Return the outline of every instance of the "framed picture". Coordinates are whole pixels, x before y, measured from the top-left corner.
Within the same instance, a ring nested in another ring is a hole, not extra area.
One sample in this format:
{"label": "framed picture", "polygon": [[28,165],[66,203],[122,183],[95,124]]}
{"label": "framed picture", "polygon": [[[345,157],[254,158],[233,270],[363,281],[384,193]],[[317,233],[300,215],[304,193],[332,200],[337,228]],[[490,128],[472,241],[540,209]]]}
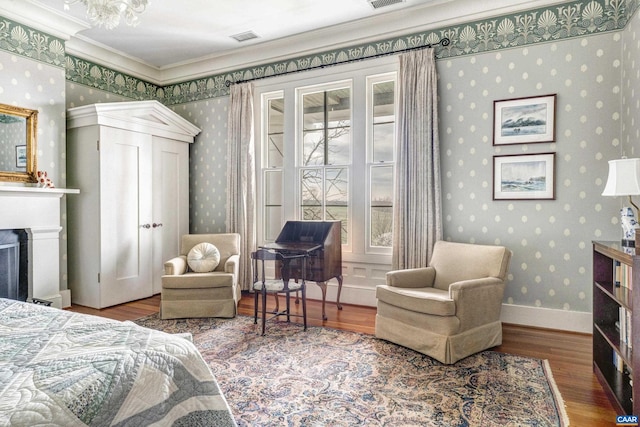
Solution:
{"label": "framed picture", "polygon": [[27,164],[27,154],[26,145],[18,145],[14,148],[16,148],[16,167],[21,168],[26,168]]}
{"label": "framed picture", "polygon": [[540,154],[510,155],[494,156],[493,200],[514,200],[555,199],[555,153],[542,153]]}
{"label": "framed picture", "polygon": [[533,143],[551,142],[555,141],[555,124],[556,94],[515,99],[494,101],[494,132],[493,145],[499,145]]}

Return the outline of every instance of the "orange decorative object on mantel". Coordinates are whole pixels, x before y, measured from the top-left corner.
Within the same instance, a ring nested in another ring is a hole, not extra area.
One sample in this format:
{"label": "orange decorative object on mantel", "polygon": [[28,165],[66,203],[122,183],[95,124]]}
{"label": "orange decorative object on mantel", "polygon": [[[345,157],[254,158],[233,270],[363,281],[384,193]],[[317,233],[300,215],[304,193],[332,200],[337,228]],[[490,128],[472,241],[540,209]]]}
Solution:
{"label": "orange decorative object on mantel", "polygon": [[46,171],[37,171],[37,177],[39,186],[43,188],[55,188],[55,187],[51,179],[48,178],[47,173]]}

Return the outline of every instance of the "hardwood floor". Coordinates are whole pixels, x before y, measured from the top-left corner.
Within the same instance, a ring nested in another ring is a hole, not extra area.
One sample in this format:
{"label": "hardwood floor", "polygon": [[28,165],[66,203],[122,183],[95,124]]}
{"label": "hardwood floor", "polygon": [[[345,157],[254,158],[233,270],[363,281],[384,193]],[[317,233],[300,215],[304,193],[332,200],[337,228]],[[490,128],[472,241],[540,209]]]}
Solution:
{"label": "hardwood floor", "polygon": [[[592,426],[615,425],[615,413],[593,372],[591,357],[591,335],[542,329],[505,324],[503,328],[503,344],[494,350],[498,351],[548,360],[556,383],[565,403],[571,426],[583,427]],[[327,321],[322,321],[320,301],[308,300],[308,325],[321,326],[370,334],[374,333],[376,308],[344,304],[344,310],[337,310],[335,303],[327,303]],[[100,310],[79,306],[70,307],[71,311],[97,315],[118,320],[133,320],[159,311],[160,295]],[[239,313],[243,315],[253,315],[254,305],[253,295],[245,294],[239,304]],[[299,310],[293,303],[292,311]]]}

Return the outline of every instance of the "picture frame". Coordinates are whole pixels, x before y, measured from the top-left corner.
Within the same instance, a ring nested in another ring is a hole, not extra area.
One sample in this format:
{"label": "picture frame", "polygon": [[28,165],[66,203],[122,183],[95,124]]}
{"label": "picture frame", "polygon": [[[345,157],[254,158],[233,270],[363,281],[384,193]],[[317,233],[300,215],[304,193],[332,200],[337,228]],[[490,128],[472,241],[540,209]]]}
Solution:
{"label": "picture frame", "polygon": [[555,200],[555,152],[532,154],[494,155],[493,166],[493,200]]}
{"label": "picture frame", "polygon": [[16,153],[16,167],[21,168],[26,168],[27,166],[27,146],[25,145],[18,145],[15,147]]}
{"label": "picture frame", "polygon": [[494,121],[493,146],[500,145],[533,143],[554,142],[555,136],[556,94],[494,101]]}

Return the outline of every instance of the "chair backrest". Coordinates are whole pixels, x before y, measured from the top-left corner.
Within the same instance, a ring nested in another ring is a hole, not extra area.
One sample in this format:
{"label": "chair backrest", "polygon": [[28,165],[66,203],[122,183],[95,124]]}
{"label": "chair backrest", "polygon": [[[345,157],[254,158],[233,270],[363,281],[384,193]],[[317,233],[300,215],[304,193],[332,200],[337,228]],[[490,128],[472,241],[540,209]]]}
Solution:
{"label": "chair backrest", "polygon": [[459,281],[487,277],[495,277],[505,281],[512,252],[503,246],[481,245],[442,241],[438,241],[434,246],[432,257],[429,265],[435,269],[436,273],[434,287],[443,290],[448,290],[450,284]]}
{"label": "chair backrest", "polygon": [[219,234],[187,234],[182,236],[181,247],[181,255],[187,256],[190,250],[196,245],[203,242],[211,243],[217,248],[220,253],[220,262],[214,271],[224,271],[225,264],[229,257],[233,255],[240,255],[240,235],[237,233],[221,233]]}
{"label": "chair backrest", "polygon": [[[292,262],[297,262],[294,260],[301,260],[302,262],[300,267],[302,271],[302,280],[304,280],[306,264],[307,253],[285,255],[280,252],[270,249],[261,248],[251,253],[253,276],[254,283],[259,280],[264,282],[267,278],[267,274],[275,278],[281,278],[283,273],[282,270],[278,271],[277,270]],[[265,265],[265,261],[275,261],[270,268]],[[271,268],[273,271],[267,271]]]}

